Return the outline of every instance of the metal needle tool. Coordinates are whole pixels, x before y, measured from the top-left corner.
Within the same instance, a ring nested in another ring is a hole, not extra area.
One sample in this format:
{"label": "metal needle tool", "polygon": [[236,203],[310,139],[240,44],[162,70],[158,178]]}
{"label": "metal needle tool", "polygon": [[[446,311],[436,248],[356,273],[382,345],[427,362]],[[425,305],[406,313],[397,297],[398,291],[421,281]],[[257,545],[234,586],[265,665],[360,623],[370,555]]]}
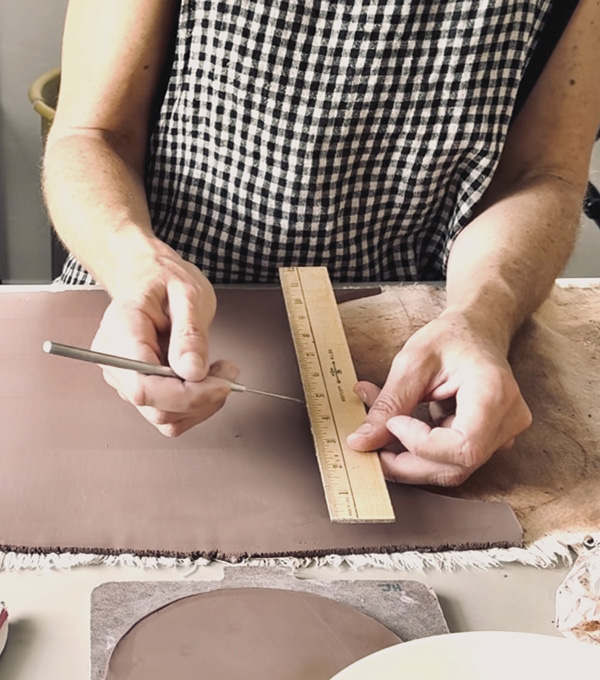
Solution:
{"label": "metal needle tool", "polygon": [[[42,347],[43,351],[50,354],[97,364],[136,371],[143,374],[177,378],[181,379],[169,366],[159,365],[113,355],[50,341],[45,341]],[[279,394],[250,388],[235,382],[228,381],[232,391],[241,392],[246,392],[304,404],[301,399]]]}

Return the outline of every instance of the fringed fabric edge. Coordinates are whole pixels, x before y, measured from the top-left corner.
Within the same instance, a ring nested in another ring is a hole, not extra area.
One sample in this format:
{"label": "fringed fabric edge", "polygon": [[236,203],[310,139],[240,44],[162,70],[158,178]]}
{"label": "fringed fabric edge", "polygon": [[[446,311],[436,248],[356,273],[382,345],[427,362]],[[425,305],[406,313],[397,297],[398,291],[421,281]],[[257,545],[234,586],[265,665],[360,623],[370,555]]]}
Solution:
{"label": "fringed fabric edge", "polygon": [[[335,554],[312,557],[253,557],[233,562],[237,566],[285,567],[293,569],[327,566],[332,566],[341,569],[360,570],[370,568],[409,571],[424,571],[428,569],[449,571],[467,568],[487,569],[499,567],[511,563],[518,563],[544,569],[562,565],[571,567],[576,556],[600,544],[600,534],[586,534],[548,535],[523,547],[497,548],[482,550],[449,551],[428,553],[414,551],[341,555]],[[156,556],[140,556],[128,553],[116,555],[102,555],[86,553],[44,553],[0,552],[0,571],[37,570],[62,570],[102,564],[113,566],[134,567],[145,569],[164,569],[177,568],[194,570],[215,562],[230,564],[225,560],[213,560],[202,557],[196,558]]]}

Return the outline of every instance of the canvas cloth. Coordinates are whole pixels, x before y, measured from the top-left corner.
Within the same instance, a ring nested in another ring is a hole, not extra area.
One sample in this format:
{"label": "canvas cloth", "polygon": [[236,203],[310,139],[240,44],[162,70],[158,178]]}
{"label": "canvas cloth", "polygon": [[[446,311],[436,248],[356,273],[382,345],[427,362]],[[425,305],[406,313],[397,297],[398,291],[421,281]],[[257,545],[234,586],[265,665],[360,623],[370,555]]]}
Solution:
{"label": "canvas cloth", "polygon": [[[443,280],[446,260],[453,239],[466,224],[495,171],[529,63],[553,5],[574,5],[543,0],[236,0],[182,0],[174,56],[162,108],[150,144],[146,183],[153,226],[158,237],[195,264],[214,282],[273,282],[279,265],[327,265],[333,281]],[[89,278],[70,258],[62,280],[67,283],[89,282]]]}

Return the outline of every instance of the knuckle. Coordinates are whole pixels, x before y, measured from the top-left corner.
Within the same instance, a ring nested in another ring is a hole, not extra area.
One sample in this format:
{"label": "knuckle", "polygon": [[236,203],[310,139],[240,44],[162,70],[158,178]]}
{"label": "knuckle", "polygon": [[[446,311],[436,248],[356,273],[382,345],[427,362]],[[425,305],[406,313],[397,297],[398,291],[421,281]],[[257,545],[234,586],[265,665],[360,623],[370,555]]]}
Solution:
{"label": "knuckle", "polygon": [[[401,350],[395,357],[392,365],[394,369],[399,371],[404,374],[426,371],[432,372],[437,365],[439,360],[433,347],[428,342],[423,342],[423,338],[420,331],[416,331],[405,343]],[[419,329],[423,331],[425,327]]]}
{"label": "knuckle", "polygon": [[470,471],[463,468],[449,468],[439,472],[434,483],[439,486],[446,487],[457,487],[467,480],[470,475]]}
{"label": "knuckle", "polygon": [[192,278],[187,277],[179,279],[178,285],[179,293],[188,303],[195,304],[201,296],[201,290],[199,284]]}
{"label": "knuckle", "polygon": [[238,367],[230,361],[225,359],[218,359],[210,365],[210,375],[227,380],[235,380],[239,371]]}
{"label": "knuckle", "polygon": [[407,343],[402,349],[394,358],[392,362],[391,371],[398,375],[405,375],[413,371],[414,371],[419,359],[418,353]]}
{"label": "knuckle", "polygon": [[483,446],[466,440],[460,448],[458,463],[461,467],[467,470],[472,470],[480,466],[488,457]]}
{"label": "knuckle", "polygon": [[146,413],[146,418],[153,424],[159,426],[167,425],[172,424],[174,416],[170,413],[166,411],[156,409],[152,409]]}
{"label": "knuckle", "polygon": [[183,430],[178,423],[168,423],[164,424],[160,424],[156,425],[159,432],[163,435],[168,438],[175,438],[182,434]]}
{"label": "knuckle", "polygon": [[384,477],[386,481],[396,484],[397,483],[401,483],[406,481],[399,475],[395,473],[387,471],[388,472],[384,472]]}
{"label": "knuckle", "polygon": [[147,390],[142,382],[138,381],[129,392],[128,400],[136,407],[143,407],[149,405]]}
{"label": "knuckle", "polygon": [[189,279],[182,283],[181,293],[187,304],[190,308],[196,308],[202,304],[204,296],[201,286],[193,279]]}
{"label": "knuckle", "polygon": [[211,395],[211,400],[213,405],[217,406],[222,406],[231,392],[231,389],[227,383],[223,384],[224,385],[219,385]]}
{"label": "knuckle", "polygon": [[528,429],[532,425],[533,421],[533,417],[531,411],[527,405],[524,402],[521,411],[519,425],[520,423],[520,429],[519,434]]}
{"label": "knuckle", "polygon": [[519,434],[529,428],[533,422],[533,418],[530,410],[524,399],[520,389],[511,372],[507,369],[497,389],[501,400],[508,412],[512,413],[512,420],[515,430],[515,434]]}
{"label": "knuckle", "polygon": [[206,402],[206,396],[201,394],[191,394],[181,405],[181,411],[185,413],[193,413],[198,411],[202,409]]}
{"label": "knuckle", "polygon": [[494,388],[498,396],[499,401],[509,407],[513,407],[517,404],[524,403],[519,387],[510,368],[506,368],[496,375]]}
{"label": "knuckle", "polygon": [[226,397],[222,397],[224,398],[216,399],[212,400],[210,406],[209,415],[206,417],[209,417],[220,410],[225,405],[226,401]]}
{"label": "knuckle", "polygon": [[512,407],[522,399],[519,388],[516,382],[511,376],[507,376],[501,383],[499,392],[503,401]]}
{"label": "knuckle", "polygon": [[231,391],[226,382],[221,385],[216,385],[207,392],[200,392],[192,396],[189,403],[188,411],[193,412],[203,412],[207,410],[216,410],[224,404],[228,395]]}
{"label": "knuckle", "polygon": [[426,443],[422,441],[415,441],[411,448],[413,454],[420,458],[427,458],[428,451],[428,447]]}
{"label": "knuckle", "polygon": [[188,318],[185,324],[176,328],[176,333],[179,339],[196,338],[202,335],[202,330],[200,326],[197,321],[192,318]]}
{"label": "knuckle", "polygon": [[515,442],[515,438],[511,438],[513,439],[508,440],[505,444],[500,447],[499,447],[498,451],[507,451],[514,447]]}
{"label": "knuckle", "polygon": [[400,411],[400,406],[398,402],[391,393],[381,392],[369,410],[369,413],[381,417],[389,418]]}

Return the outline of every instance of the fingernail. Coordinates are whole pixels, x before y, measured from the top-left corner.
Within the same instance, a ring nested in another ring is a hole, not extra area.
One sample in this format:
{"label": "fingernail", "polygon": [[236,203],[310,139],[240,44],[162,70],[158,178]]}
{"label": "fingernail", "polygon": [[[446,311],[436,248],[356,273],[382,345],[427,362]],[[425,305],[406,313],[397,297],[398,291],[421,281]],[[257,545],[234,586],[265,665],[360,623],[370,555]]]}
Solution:
{"label": "fingernail", "polygon": [[199,355],[193,352],[187,352],[180,357],[178,364],[179,371],[184,378],[190,380],[201,380],[205,377],[206,371],[205,363]]}
{"label": "fingernail", "polygon": [[398,427],[398,422],[395,417],[392,417],[387,420],[386,424],[385,424],[388,431],[395,435],[398,433],[396,431]]}
{"label": "fingernail", "polygon": [[367,396],[365,391],[361,389],[357,389],[356,392],[356,393],[360,400],[364,403],[366,403],[367,399]]}
{"label": "fingernail", "polygon": [[361,435],[368,435],[372,433],[373,431],[373,426],[369,423],[363,423],[355,430],[354,434]]}

